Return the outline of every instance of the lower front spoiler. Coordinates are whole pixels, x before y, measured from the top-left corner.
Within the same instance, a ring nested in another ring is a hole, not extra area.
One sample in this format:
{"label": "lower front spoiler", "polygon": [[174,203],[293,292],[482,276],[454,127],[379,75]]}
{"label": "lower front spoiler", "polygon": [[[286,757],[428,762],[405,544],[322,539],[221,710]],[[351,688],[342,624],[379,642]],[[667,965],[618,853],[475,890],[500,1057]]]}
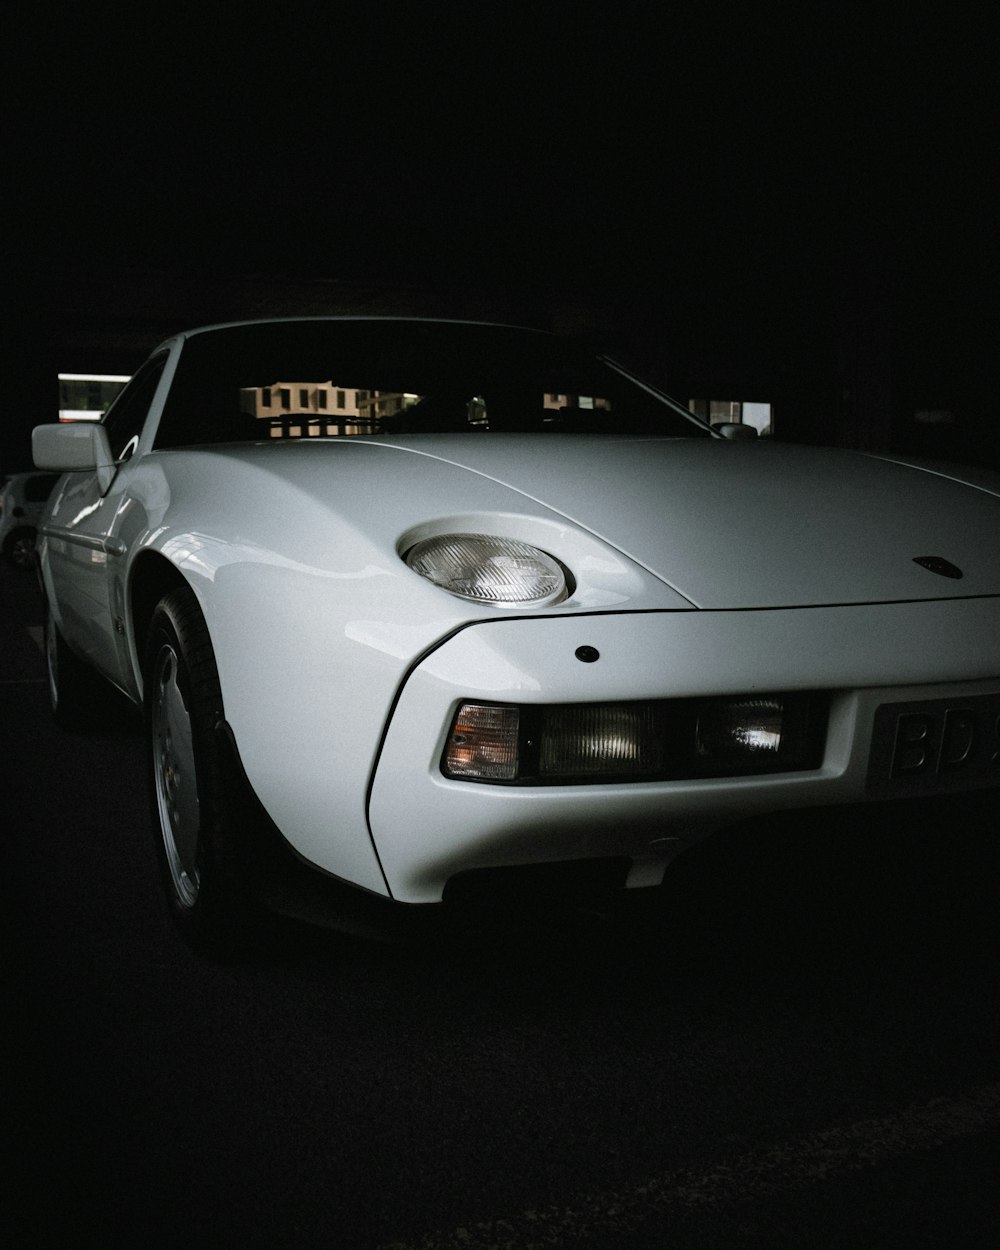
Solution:
{"label": "lower front spoiler", "polygon": [[241,863],[248,892],[267,910],[290,919],[375,941],[412,943],[480,932],[558,932],[576,918],[666,923],[691,890],[714,898],[735,875],[743,876],[748,862],[760,863],[762,850],[778,873],[783,862],[812,855],[821,843],[832,864],[853,841],[908,858],[921,835],[937,846],[951,845],[951,855],[962,856],[960,832],[988,832],[990,847],[1000,847],[994,832],[1000,788],[972,793],[802,809],[761,815],[733,824],[679,855],[659,885],[625,889],[633,864],[624,856],[464,870],[448,879],[441,903],[406,903],[377,895],[330,875],[300,859],[270,819],[246,779],[231,731],[224,723],[219,726],[221,756],[240,807]]}
{"label": "lower front spoiler", "polygon": [[657,889],[624,889],[632,864],[627,857],[611,857],[460,872],[449,881],[441,903],[406,903],[382,896],[333,876],[306,862],[297,854],[268,815],[245,775],[232,731],[224,721],[218,726],[219,748],[228,788],[238,806],[239,868],[246,892],[260,907],[283,918],[369,940],[407,943],[439,939],[491,925],[509,927],[543,923],[548,928],[575,914],[608,916],[626,909],[633,912],[656,904]]}
{"label": "lower front spoiler", "polygon": [[374,940],[407,939],[434,931],[441,923],[442,904],[404,904],[344,881],[306,862],[296,853],[269,816],[246,776],[231,727],[224,721],[217,726],[218,749],[227,789],[238,810],[233,813],[233,827],[240,829],[237,855],[243,890],[258,906],[285,918]]}
{"label": "lower front spoiler", "polygon": [[[368,811],[372,839],[391,894],[416,904],[439,901],[450,878],[464,870],[599,856],[629,856],[634,866],[629,888],[651,886],[686,849],[753,815],[923,796],[995,785],[1000,778],[996,718],[1000,708],[999,598],[764,611],[648,613],[486,621],[454,634],[411,670],[392,709],[371,783]],[[535,709],[547,706],[769,696],[773,693],[814,692],[829,697],[824,748],[816,766],[707,777],[692,775],[647,780],[503,784],[452,776],[443,765],[457,710],[467,702]],[[910,726],[925,737],[900,747],[894,734],[901,717],[904,738]],[[597,652],[599,662],[580,663],[581,647]]]}

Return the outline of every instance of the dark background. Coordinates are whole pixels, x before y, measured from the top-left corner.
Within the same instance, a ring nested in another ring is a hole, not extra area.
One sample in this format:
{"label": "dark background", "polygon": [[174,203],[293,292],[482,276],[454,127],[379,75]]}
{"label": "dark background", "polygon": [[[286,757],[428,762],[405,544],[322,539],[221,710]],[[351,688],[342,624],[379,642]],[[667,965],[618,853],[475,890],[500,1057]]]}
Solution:
{"label": "dark background", "polygon": [[[154,344],[179,328],[232,317],[367,311],[502,318],[595,333],[679,396],[772,401],[781,438],[913,451],[996,462],[991,364],[996,340],[991,28],[944,6],[923,6],[891,19],[852,5],[680,6],[486,3],[471,5],[342,4],[261,14],[219,3],[194,23],[125,6],[9,18],[5,72],[9,290],[5,345],[8,404],[0,431],[0,472],[26,467],[30,426],[53,417],[58,370],[131,372]],[[952,421],[931,426],[914,418],[928,409],[951,412]]]}
{"label": "dark background", "polygon": [[[230,317],[378,311],[509,318],[599,334],[679,396],[773,400],[780,437],[997,462],[994,403],[996,233],[993,32],[952,7],[911,6],[892,21],[845,3],[750,7],[542,4],[383,5],[324,5],[314,17],[221,4],[187,27],[174,7],[102,6],[6,13],[2,57],[5,241],[0,473],[28,467],[30,427],[55,416],[58,370],[131,372],[154,344],[177,329]],[[995,1086],[997,859],[991,812],[961,823],[945,811],[920,831],[790,825],[781,853],[756,843],[728,869],[680,878],[678,932],[669,943],[572,931],[542,948],[380,954],[321,943],[300,961],[238,971],[193,967],[165,924],[146,850],[139,741],[111,727],[94,739],[69,739],[47,723],[35,593],[4,569],[5,819],[16,960],[14,1129],[8,1210],[31,1228],[17,1245],[116,1245],[371,1246],[619,1189],[681,1169],[694,1178],[809,1135],[869,1123]],[[799,1187],[793,1150],[777,1193],[653,1218],[619,1246],[987,1245],[997,1226],[996,1122],[936,1145],[903,1141],[896,1158]],[[919,425],[915,411],[953,411],[948,425]]]}

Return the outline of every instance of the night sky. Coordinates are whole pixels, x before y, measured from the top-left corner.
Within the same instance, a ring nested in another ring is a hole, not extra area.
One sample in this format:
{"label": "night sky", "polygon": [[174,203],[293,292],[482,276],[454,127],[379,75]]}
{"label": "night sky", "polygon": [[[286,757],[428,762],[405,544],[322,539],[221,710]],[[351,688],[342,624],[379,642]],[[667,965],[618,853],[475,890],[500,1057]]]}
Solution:
{"label": "night sky", "polygon": [[940,350],[956,369],[986,369],[995,338],[996,231],[993,30],[950,6],[921,6],[889,19],[866,6],[838,3],[725,7],[597,3],[392,5],[373,2],[251,15],[248,6],[213,4],[192,24],[132,5],[8,17],[4,81],[12,308],[30,308],[41,287],[34,276],[70,267],[147,269],[178,274],[276,274],[474,288],[597,291],[654,320],[667,308],[682,327],[684,303],[725,310],[758,344],[791,336],[830,292],[892,287],[896,329],[921,357]]}
{"label": "night sky", "polygon": [[67,21],[21,18],[9,35],[8,162],[26,241],[32,250],[100,263],[255,269],[277,266],[322,273],[373,267],[390,277],[522,273],[544,263],[555,278],[588,274],[641,285],[678,269],[714,274],[748,266],[768,275],[835,262],[842,252],[863,249],[894,265],[944,267],[985,237],[993,150],[989,122],[988,30],[955,25],[954,12],[908,14],[891,22],[843,4],[768,5],[767,18],[699,5],[695,19],[669,5],[487,4],[324,6],[313,20],[287,21],[285,10],[257,20],[233,5],[208,6],[213,17],[180,29],[164,10],[137,23],[133,6]]}

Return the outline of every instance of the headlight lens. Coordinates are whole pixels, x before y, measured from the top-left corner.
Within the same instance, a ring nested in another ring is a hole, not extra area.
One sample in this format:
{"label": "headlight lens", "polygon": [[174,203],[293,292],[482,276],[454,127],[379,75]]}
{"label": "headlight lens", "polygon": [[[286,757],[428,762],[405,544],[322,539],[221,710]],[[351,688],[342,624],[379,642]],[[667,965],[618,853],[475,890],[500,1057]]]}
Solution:
{"label": "headlight lens", "polygon": [[488,605],[524,605],[539,606],[556,601],[565,595],[566,581],[562,568],[550,555],[528,544],[515,540],[480,534],[454,534],[425,539],[406,552],[405,560],[409,567],[441,588],[461,598]]}
{"label": "headlight lens", "polygon": [[821,766],[830,698],[821,692],[787,692],[763,696],[718,696],[599,704],[521,705],[462,702],[454,716],[442,760],[444,775],[462,780],[521,785],[555,785],[609,782],[738,777],[815,769]]}
{"label": "headlight lens", "polygon": [[776,757],[782,746],[784,723],[782,700],[770,698],[717,701],[707,705],[700,712],[695,727],[696,751],[700,758],[730,759],[735,762],[752,758],[766,759],[769,755]]}

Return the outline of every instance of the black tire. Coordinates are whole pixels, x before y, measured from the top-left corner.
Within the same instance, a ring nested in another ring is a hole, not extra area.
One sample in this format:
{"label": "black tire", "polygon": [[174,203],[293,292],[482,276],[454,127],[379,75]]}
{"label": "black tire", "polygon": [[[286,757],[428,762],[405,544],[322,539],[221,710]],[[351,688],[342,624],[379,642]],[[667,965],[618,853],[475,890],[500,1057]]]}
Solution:
{"label": "black tire", "polygon": [[30,527],[22,527],[10,533],[4,543],[3,550],[3,555],[7,562],[20,571],[27,572],[33,567],[35,559],[36,539],[36,530]]}
{"label": "black tire", "polygon": [[93,670],[76,656],[65,642],[46,604],[44,627],[45,651],[49,705],[54,719],[62,728],[77,732],[95,728],[100,720],[100,708],[106,695],[104,682]]}
{"label": "black tire", "polygon": [[155,608],[149,627],[144,668],[144,703],[147,738],[149,786],[156,850],[170,914],[188,945],[199,954],[222,960],[237,959],[261,948],[270,926],[270,916],[254,904],[239,861],[239,813],[245,809],[221,753],[218,731],[224,715],[218,672],[208,630],[193,591],[180,586],[166,595]]}

